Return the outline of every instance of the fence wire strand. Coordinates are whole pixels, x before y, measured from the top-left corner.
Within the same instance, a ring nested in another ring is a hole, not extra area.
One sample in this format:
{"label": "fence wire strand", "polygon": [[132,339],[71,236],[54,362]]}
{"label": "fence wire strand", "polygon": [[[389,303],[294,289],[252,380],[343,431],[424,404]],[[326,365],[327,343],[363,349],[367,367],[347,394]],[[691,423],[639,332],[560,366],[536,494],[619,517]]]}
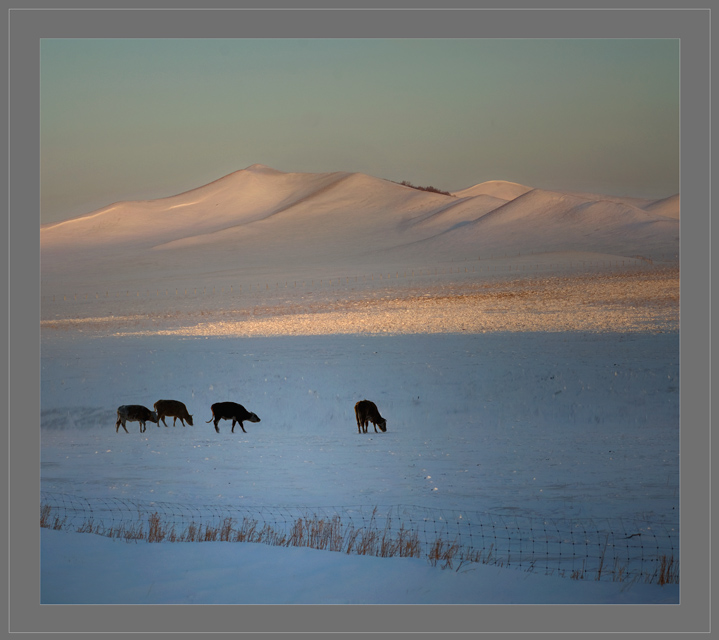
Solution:
{"label": "fence wire strand", "polygon": [[[305,544],[338,551],[352,534],[360,541],[381,534],[384,540],[413,540],[412,555],[432,558],[441,545],[456,547],[458,558],[465,562],[480,562],[535,571],[595,579],[652,581],[669,564],[678,567],[679,549],[679,523],[653,523],[639,520],[599,518],[573,519],[547,518],[476,511],[457,511],[411,505],[294,507],[266,506],[193,505],[160,501],[140,502],[116,497],[98,498],[43,491],[41,495],[42,518],[46,527],[102,533],[143,529],[154,520],[183,539],[179,534],[204,527],[206,531],[227,530],[223,538],[202,538],[242,540],[241,531],[263,532],[259,540],[279,544]],[[298,528],[298,523],[307,525],[306,529]]]}

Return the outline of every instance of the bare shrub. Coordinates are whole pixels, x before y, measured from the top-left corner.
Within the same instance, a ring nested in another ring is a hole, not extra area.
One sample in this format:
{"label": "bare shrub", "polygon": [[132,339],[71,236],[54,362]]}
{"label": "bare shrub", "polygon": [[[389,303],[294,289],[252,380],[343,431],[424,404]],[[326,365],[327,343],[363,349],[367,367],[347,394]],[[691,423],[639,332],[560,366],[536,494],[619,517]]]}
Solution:
{"label": "bare shrub", "polygon": [[432,186],[417,186],[406,180],[402,180],[399,184],[413,189],[450,196],[453,196],[450,192],[443,190],[438,189]]}
{"label": "bare shrub", "polygon": [[585,560],[583,560],[581,568],[573,570],[570,576],[570,578],[576,580],[580,580],[584,579],[585,575]]}
{"label": "bare shrub", "polygon": [[43,528],[49,528],[49,524],[48,524],[51,511],[51,507],[48,505],[42,505],[40,513],[40,526]]}
{"label": "bare shrub", "polygon": [[459,546],[456,541],[451,543],[449,543],[439,537],[432,545],[428,556],[431,565],[436,566],[440,563],[444,563],[442,566],[443,569],[452,568],[452,564],[459,550]]}
{"label": "bare shrub", "polygon": [[655,575],[658,584],[662,586],[666,584],[679,584],[679,566],[677,561],[676,563],[673,555],[669,556],[663,555],[660,559],[660,565],[658,571]]}
{"label": "bare shrub", "polygon": [[605,538],[605,542],[603,547],[599,559],[599,565],[595,579],[597,581],[601,580],[602,573],[604,568],[605,557],[607,549],[609,535],[607,534]]}
{"label": "bare shrub", "polygon": [[245,517],[243,519],[242,526],[236,531],[235,540],[237,542],[244,542],[253,541],[258,522],[256,520],[252,520]]}
{"label": "bare shrub", "polygon": [[160,521],[159,515],[156,511],[148,517],[148,525],[149,525],[147,537],[148,542],[161,542],[164,540],[166,533]]}
{"label": "bare shrub", "polygon": [[188,542],[194,542],[198,541],[198,529],[197,525],[192,521],[187,527],[183,533],[178,539],[179,541]]}
{"label": "bare shrub", "polygon": [[128,541],[132,540],[137,541],[146,539],[146,535],[143,529],[142,522],[138,522],[123,530],[123,537]]}
{"label": "bare shrub", "polygon": [[56,530],[60,530],[64,528],[66,520],[66,518],[61,519],[56,515],[51,520],[51,515],[52,509],[50,505],[43,505],[41,508],[40,527]]}
{"label": "bare shrub", "polygon": [[230,541],[230,537],[233,529],[233,524],[234,520],[230,517],[224,518],[224,520],[222,525],[220,529],[220,533],[219,537],[221,541]]}
{"label": "bare shrub", "polygon": [[356,546],[356,542],[359,535],[360,531],[354,528],[353,528],[345,534],[345,553],[349,555],[353,552],[353,550]]}
{"label": "bare shrub", "polygon": [[75,530],[79,533],[100,533],[99,527],[96,527],[92,519],[89,519],[83,523]]}
{"label": "bare shrub", "polygon": [[421,544],[418,532],[405,529],[403,524],[401,526],[398,534],[397,543],[397,554],[401,557],[420,557],[421,553]]}

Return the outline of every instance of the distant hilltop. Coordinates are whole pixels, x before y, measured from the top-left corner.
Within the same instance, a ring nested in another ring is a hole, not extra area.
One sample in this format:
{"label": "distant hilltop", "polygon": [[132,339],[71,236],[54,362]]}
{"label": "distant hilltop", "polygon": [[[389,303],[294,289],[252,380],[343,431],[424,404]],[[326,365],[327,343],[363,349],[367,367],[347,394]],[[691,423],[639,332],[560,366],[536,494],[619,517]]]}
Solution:
{"label": "distant hilltop", "polygon": [[176,273],[203,270],[251,269],[279,265],[291,270],[309,264],[340,265],[384,262],[403,263],[463,259],[494,252],[535,253],[553,251],[587,251],[622,256],[642,256],[652,259],[673,259],[678,252],[679,220],[679,195],[656,201],[622,197],[542,190],[508,181],[492,180],[450,194],[405,185],[359,173],[344,172],[312,173],[282,172],[261,164],[254,164],[212,182],[174,196],[153,200],[118,202],[83,216],[41,227],[42,278],[48,279],[105,273],[114,277],[143,265],[151,276],[163,271]]}

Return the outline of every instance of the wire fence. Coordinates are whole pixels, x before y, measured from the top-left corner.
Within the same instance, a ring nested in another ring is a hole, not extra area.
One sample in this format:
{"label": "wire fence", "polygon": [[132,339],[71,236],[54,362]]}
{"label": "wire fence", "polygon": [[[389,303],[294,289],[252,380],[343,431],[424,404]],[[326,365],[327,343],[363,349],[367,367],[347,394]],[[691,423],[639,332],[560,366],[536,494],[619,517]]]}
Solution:
{"label": "wire fence", "polygon": [[[106,534],[134,531],[138,539],[150,539],[152,528],[162,527],[167,540],[250,540],[285,545],[298,544],[298,524],[311,523],[314,534],[324,525],[324,544],[314,546],[351,553],[347,540],[381,535],[383,549],[387,540],[410,540],[412,552],[403,554],[401,544],[397,554],[431,558],[452,567],[452,562],[480,562],[583,579],[658,582],[678,582],[679,523],[654,523],[637,520],[599,518],[587,519],[564,519],[433,508],[409,505],[317,507],[237,506],[201,506],[164,502],[141,502],[118,498],[87,498],[63,493],[41,492],[41,524],[46,527]],[[241,535],[249,530],[265,533],[253,538]],[[207,534],[188,537],[187,531],[203,531]],[[306,545],[311,536],[300,536]],[[340,540],[334,546],[329,538]],[[359,546],[356,542],[353,549],[359,553]]]}

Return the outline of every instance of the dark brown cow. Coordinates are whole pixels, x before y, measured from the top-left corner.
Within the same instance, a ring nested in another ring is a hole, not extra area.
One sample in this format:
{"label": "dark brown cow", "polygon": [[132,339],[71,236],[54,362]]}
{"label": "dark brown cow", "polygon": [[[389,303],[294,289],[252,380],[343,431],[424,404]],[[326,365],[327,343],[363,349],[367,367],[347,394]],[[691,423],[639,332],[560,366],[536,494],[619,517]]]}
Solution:
{"label": "dark brown cow", "polygon": [[373,424],[376,433],[378,426],[381,432],[387,431],[386,420],[379,413],[378,409],[374,403],[365,399],[356,403],[355,410],[358,428],[358,433],[367,433],[369,421]]}
{"label": "dark brown cow", "polygon": [[139,422],[141,433],[146,431],[145,421],[149,421],[154,423],[158,423],[158,417],[156,411],[151,411],[143,405],[121,405],[117,410],[116,433],[121,425],[127,433],[126,422]]}
{"label": "dark brown cow", "polygon": [[212,417],[207,423],[214,422],[214,426],[217,433],[219,433],[218,423],[220,419],[228,420],[232,419],[232,432],[234,433],[235,424],[238,423],[244,433],[247,433],[243,426],[243,421],[247,421],[255,423],[260,422],[260,418],[254,413],[247,411],[242,405],[232,402],[222,402],[211,405]]}
{"label": "dark brown cow", "polygon": [[185,425],[185,419],[190,426],[193,426],[192,414],[191,416],[186,407],[182,402],[174,400],[159,400],[154,404],[154,408],[159,420],[161,420],[166,427],[168,426],[165,421],[165,417],[173,417],[173,428],[176,423],[176,419],[180,418],[183,428]]}

